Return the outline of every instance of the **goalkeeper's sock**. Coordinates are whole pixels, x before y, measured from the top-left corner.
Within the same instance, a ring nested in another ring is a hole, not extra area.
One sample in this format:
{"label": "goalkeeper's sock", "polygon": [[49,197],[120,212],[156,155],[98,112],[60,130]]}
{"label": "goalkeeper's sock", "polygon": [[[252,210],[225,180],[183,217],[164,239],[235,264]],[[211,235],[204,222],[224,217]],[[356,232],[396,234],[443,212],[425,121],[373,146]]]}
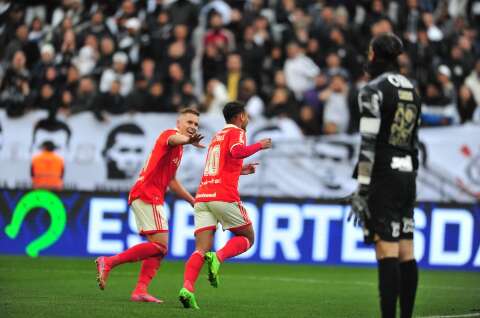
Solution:
{"label": "goalkeeper's sock", "polygon": [[184,282],[183,287],[189,291],[194,293],[194,286],[204,262],[204,254],[200,251],[196,250],[190,257],[186,263],[185,268],[184,278]]}
{"label": "goalkeeper's sock", "polygon": [[136,245],[128,249],[123,252],[113,256],[107,258],[108,265],[112,267],[112,268],[118,265],[129,262],[134,262],[142,260],[153,256],[164,255],[166,254],[167,248],[166,246],[160,243],[156,242],[145,242]]}
{"label": "goalkeeper's sock", "polygon": [[399,266],[399,262],[398,258],[388,257],[378,261],[379,287],[382,318],[394,318],[396,313],[396,305],[399,292],[400,276]]}
{"label": "goalkeeper's sock", "polygon": [[235,236],[228,241],[225,246],[218,251],[216,253],[217,257],[220,262],[224,262],[226,259],[234,257],[243,253],[249,249],[250,248],[250,244],[249,239],[243,236]]}
{"label": "goalkeeper's sock", "polygon": [[163,260],[163,255],[161,256],[156,256],[147,258],[143,260],[141,264],[141,268],[137,284],[133,293],[136,294],[147,294],[148,286],[156,274],[160,265],[162,258]]}
{"label": "goalkeeper's sock", "polygon": [[400,275],[401,279],[400,288],[400,300],[401,318],[408,318],[412,317],[415,298],[418,282],[418,268],[417,263],[415,259],[408,261],[400,263]]}

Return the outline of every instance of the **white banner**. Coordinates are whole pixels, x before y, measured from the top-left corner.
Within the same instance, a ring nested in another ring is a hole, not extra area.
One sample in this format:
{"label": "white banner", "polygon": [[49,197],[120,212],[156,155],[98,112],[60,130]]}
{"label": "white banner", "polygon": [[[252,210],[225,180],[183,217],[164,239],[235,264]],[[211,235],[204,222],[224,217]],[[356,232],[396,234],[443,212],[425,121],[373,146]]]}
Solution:
{"label": "white banner", "polygon": [[[60,118],[54,126],[45,123],[46,113],[41,111],[31,112],[18,119],[8,118],[2,109],[0,113],[0,186],[11,189],[31,187],[30,164],[32,155],[36,153],[43,141],[50,140],[58,147],[57,151],[65,158],[65,185],[66,189],[85,190],[128,191],[135,180],[159,133],[163,130],[175,126],[176,115],[154,114],[128,114],[109,117],[108,122],[99,122],[88,112],[65,118]],[[329,136],[318,138],[308,138],[303,136],[295,123],[287,119],[278,119],[269,121],[258,121],[250,123],[247,133],[250,143],[268,136],[274,140],[273,150],[258,153],[247,161],[258,161],[260,165],[256,174],[242,177],[240,183],[241,194],[252,196],[312,198],[338,198],[346,196],[356,188],[356,182],[350,177],[358,155],[359,137],[346,135]],[[462,126],[459,127],[421,129],[424,164],[420,170],[418,182],[418,199],[425,201],[450,201],[473,202],[480,192],[480,126]],[[202,174],[206,151],[186,145],[178,177],[190,191],[195,192]],[[222,116],[201,116],[201,131],[205,136],[206,144],[215,132],[225,126]]]}

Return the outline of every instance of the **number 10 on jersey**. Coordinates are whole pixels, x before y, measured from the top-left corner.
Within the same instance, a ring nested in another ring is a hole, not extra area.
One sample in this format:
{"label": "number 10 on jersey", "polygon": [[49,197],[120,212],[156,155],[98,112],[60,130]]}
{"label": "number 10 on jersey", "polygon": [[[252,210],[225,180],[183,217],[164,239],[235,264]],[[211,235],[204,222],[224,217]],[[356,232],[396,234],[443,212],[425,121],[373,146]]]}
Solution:
{"label": "number 10 on jersey", "polygon": [[220,145],[215,145],[209,150],[205,167],[204,172],[204,176],[216,176],[218,173],[220,161]]}

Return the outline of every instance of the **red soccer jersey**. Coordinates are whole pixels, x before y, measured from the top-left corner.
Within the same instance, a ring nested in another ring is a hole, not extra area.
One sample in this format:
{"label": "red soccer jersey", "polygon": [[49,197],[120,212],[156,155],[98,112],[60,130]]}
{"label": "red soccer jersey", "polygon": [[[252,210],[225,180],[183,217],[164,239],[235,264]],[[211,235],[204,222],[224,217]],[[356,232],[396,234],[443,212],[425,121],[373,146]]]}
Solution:
{"label": "red soccer jersey", "polygon": [[207,158],[202,179],[196,195],[196,202],[222,201],[225,202],[236,202],[240,201],[238,189],[238,182],[243,163],[243,159],[237,159],[232,156],[231,149],[237,145],[245,145],[245,131],[233,125],[227,125],[224,129],[216,133],[212,140],[208,150]]}
{"label": "red soccer jersey", "polygon": [[161,133],[156,142],[154,147],[147,160],[136,182],[132,188],[129,195],[129,205],[133,201],[138,198],[145,202],[158,205],[164,203],[164,196],[170,182],[174,177],[181,160],[183,152],[183,145],[173,146],[168,146],[168,138],[178,132],[173,129],[169,129]]}

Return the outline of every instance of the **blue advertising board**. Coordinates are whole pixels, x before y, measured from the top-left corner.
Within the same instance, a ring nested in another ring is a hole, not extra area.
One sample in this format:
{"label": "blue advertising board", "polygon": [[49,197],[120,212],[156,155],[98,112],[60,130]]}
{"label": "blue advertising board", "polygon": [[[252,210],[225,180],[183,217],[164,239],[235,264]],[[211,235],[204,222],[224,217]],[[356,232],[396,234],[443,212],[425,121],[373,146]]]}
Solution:
{"label": "blue advertising board", "polygon": [[[0,254],[26,254],[33,257],[46,255],[91,257],[115,254],[143,240],[137,233],[134,217],[127,204],[127,193],[72,192],[26,191],[2,190],[0,194]],[[256,242],[249,251],[238,257],[238,261],[346,265],[374,265],[375,261],[373,246],[364,246],[362,230],[346,220],[350,207],[334,202],[311,200],[255,198],[245,198],[244,203],[256,231]],[[461,205],[426,203],[419,202],[415,212],[415,255],[421,267],[480,271],[480,206],[469,204]],[[194,249],[193,208],[186,202],[168,195],[164,208],[169,218],[170,238],[169,259],[186,259]],[[216,234],[215,248],[222,247],[231,235],[228,231],[224,232],[219,229]]]}

